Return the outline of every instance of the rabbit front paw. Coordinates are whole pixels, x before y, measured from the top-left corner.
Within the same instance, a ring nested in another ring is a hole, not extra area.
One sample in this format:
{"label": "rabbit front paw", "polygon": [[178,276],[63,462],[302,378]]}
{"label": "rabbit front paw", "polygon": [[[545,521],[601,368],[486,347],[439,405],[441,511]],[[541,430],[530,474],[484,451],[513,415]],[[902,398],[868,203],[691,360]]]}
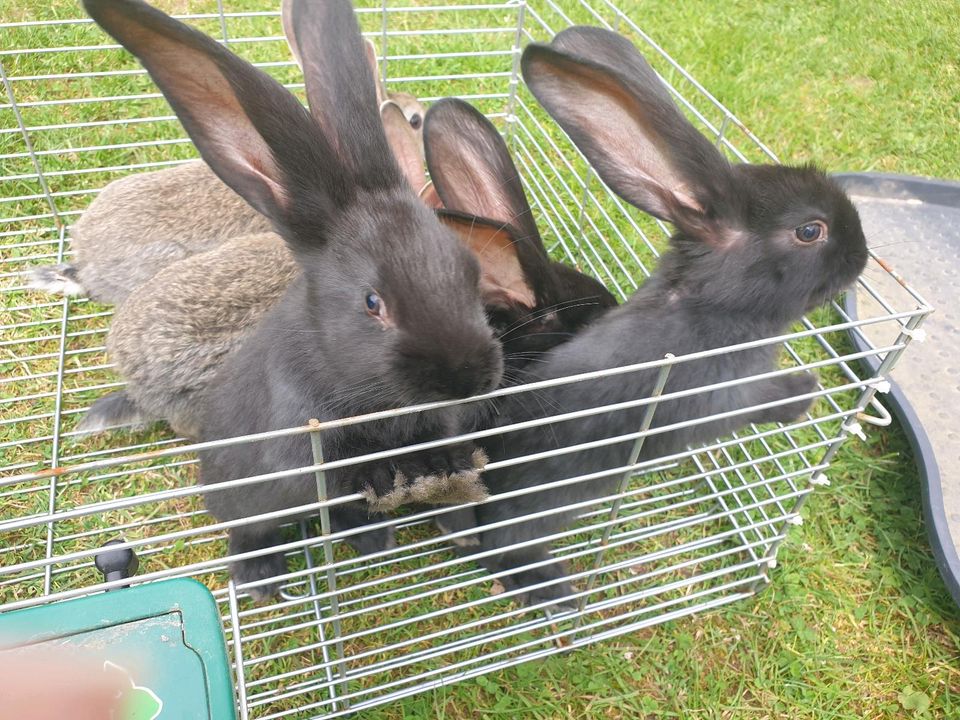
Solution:
{"label": "rabbit front paw", "polygon": [[[572,597],[575,591],[567,579],[561,565],[548,565],[501,578],[500,582],[506,591],[530,587],[530,589],[515,596],[516,601],[523,606],[541,606],[541,609],[557,614],[571,612],[577,610],[577,601]],[[542,585],[540,588],[530,586]]]}
{"label": "rabbit front paw", "polygon": [[[771,378],[765,386],[757,399],[757,404],[774,402],[791,398],[799,398],[816,390],[817,384],[817,377],[812,373],[806,372]],[[808,411],[812,403],[811,398],[802,398],[794,401],[757,411],[749,421],[762,424],[770,422],[789,423],[794,421]]]}
{"label": "rabbit front paw", "polygon": [[[282,553],[273,554],[240,560],[231,563],[231,574],[235,583],[239,585],[263,580],[284,575],[287,571],[286,561]],[[256,603],[262,603],[278,595],[282,584],[278,582],[274,582],[244,589]]]}
{"label": "rabbit front paw", "polygon": [[444,446],[414,454],[406,462],[401,464],[399,469],[408,477],[412,479],[434,476],[453,476],[463,473],[475,472],[483,469],[487,461],[485,454],[472,443],[459,443],[455,445]]}
{"label": "rabbit front paw", "polygon": [[456,446],[420,453],[402,459],[390,468],[392,475],[391,481],[386,484],[382,469],[373,478],[378,484],[368,483],[361,491],[373,511],[380,512],[393,510],[405,504],[461,504],[483,500],[489,495],[479,476],[487,461],[486,454],[471,445],[463,444]]}
{"label": "rabbit front paw", "polygon": [[[230,560],[230,572],[235,583],[239,585],[265,580],[269,578],[279,578],[287,573],[286,560],[282,552]],[[234,527],[229,533],[228,547],[230,556],[235,556],[277,545],[282,541],[277,528],[269,525],[265,526],[256,524],[248,527]],[[258,603],[271,599],[279,593],[281,583],[279,581],[243,589]]]}

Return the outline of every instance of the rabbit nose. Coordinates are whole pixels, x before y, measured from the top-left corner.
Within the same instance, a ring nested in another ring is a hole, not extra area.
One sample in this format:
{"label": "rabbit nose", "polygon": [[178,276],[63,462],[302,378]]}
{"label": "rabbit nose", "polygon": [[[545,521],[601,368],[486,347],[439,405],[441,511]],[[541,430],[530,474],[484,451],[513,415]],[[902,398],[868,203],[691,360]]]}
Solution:
{"label": "rabbit nose", "polygon": [[437,388],[441,393],[454,398],[462,398],[491,391],[498,386],[502,372],[502,355],[498,346],[487,343],[482,347],[466,353],[458,353],[458,357],[449,358],[444,362],[437,363],[435,374]]}
{"label": "rabbit nose", "polygon": [[455,369],[450,375],[449,390],[454,397],[467,397],[488,392],[496,388],[499,382],[500,371],[481,364],[468,362]]}
{"label": "rabbit nose", "polygon": [[427,401],[439,399],[459,399],[490,391],[499,385],[503,369],[501,345],[490,337],[489,330],[485,328],[482,336],[468,337],[463,333],[454,341],[448,338],[439,343],[433,338],[410,336],[395,358],[395,367],[404,379],[408,388],[412,389],[420,400]]}
{"label": "rabbit nose", "polygon": [[483,384],[475,374],[471,372],[469,366],[464,366],[451,373],[447,384],[447,393],[453,397],[468,397],[483,392]]}

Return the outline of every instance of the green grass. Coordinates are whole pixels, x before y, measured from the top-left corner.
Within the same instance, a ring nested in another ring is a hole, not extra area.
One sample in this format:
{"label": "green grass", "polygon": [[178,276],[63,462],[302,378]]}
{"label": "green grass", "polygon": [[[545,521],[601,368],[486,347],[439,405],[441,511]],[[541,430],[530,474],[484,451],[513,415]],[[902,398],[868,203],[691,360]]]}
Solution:
{"label": "green grass", "polygon": [[[723,610],[662,625],[564,655],[502,671],[366,713],[369,718],[567,718],[951,718],[960,715],[960,613],[953,605],[934,566],[921,516],[919,480],[902,434],[896,427],[869,431],[867,443],[851,439],[837,456],[830,474],[832,487],[814,494],[804,510],[805,525],[793,529],[782,547],[770,587],[755,598]],[[786,162],[817,161],[832,170],[865,170],[955,176],[960,149],[960,31],[954,2],[835,2],[805,3],[620,0],[619,5]],[[186,156],[189,147],[113,151],[50,158],[48,168],[94,167]],[[53,148],[179,135],[179,129],[122,125],[96,134],[68,131],[50,139]],[[54,39],[38,29],[0,38],[0,48],[101,42],[95,29],[82,26],[60,31]],[[75,3],[0,0],[0,21],[77,16]],[[108,118],[101,107],[33,108],[27,121],[35,124]],[[132,87],[120,78],[58,85],[57,95],[122,94]],[[18,59],[3,58],[9,73],[75,71],[76,58],[66,54],[42,57],[37,66],[18,67]],[[95,188],[113,176],[63,176],[55,190]],[[65,497],[74,503],[102,499],[103,486],[77,484]],[[46,451],[27,446],[5,450],[0,465],[37,459]],[[2,408],[6,418],[50,409],[48,400],[26,401]],[[43,100],[51,85],[27,82],[17,86],[19,100]],[[160,473],[148,473],[112,491],[130,493],[163,481]],[[43,202],[23,201],[3,216],[44,213]],[[30,182],[4,184],[4,197],[38,192]],[[67,444],[67,453],[108,448],[109,440]],[[56,309],[17,314],[16,321],[60,317]],[[0,512],[4,518],[36,510],[25,500]],[[94,396],[80,392],[68,399],[67,410],[86,406]],[[0,136],[0,153],[19,151],[16,136]],[[80,336],[71,341],[78,349],[102,343],[102,336]],[[77,388],[112,379],[105,373],[75,379]],[[50,386],[42,380],[16,388],[21,396]],[[14,439],[23,427],[0,426],[0,441]],[[579,20],[584,16],[573,0],[558,2]],[[82,210],[90,196],[79,196],[63,203]],[[169,9],[203,5],[179,0],[162,4]],[[4,160],[4,174],[31,171]],[[0,127],[12,127],[9,111],[0,110]],[[50,423],[31,426],[30,435],[50,431]],[[118,54],[109,67],[134,67]],[[163,106],[144,100],[143,115]],[[128,439],[144,442],[163,435],[157,433]],[[266,50],[243,46],[247,58]],[[262,2],[244,0],[243,7],[263,7]],[[462,70],[490,70],[463,62]],[[5,364],[4,375],[24,371]],[[51,332],[50,326],[37,328],[36,337]],[[483,36],[464,41],[481,47]],[[492,100],[484,111],[502,110]],[[426,40],[419,51],[436,51]],[[186,471],[175,482],[192,482]]]}

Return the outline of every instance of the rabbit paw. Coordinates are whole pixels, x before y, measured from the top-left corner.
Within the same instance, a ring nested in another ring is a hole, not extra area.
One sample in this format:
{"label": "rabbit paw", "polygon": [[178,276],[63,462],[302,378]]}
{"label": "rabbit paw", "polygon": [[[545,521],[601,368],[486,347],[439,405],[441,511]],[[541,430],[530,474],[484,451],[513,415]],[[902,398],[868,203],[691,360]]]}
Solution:
{"label": "rabbit paw", "polygon": [[[243,584],[280,576],[284,575],[287,571],[286,560],[282,554],[278,553],[269,555],[231,562],[231,574],[236,584]],[[244,589],[256,603],[261,603],[267,601],[279,594],[281,584],[277,582]]]}
{"label": "rabbit paw", "polygon": [[525,606],[533,606],[548,603],[540,609],[556,614],[572,612],[577,610],[577,602],[572,596],[575,592],[572,586],[562,573],[558,575],[559,569],[552,566],[545,567],[521,573],[516,576],[508,576],[500,580],[506,590],[510,590],[551,581],[549,585],[529,590],[516,596],[517,602]]}
{"label": "rabbit paw", "polygon": [[557,615],[569,613],[577,611],[577,602],[571,596],[575,590],[565,581],[556,585],[538,589],[522,595],[518,598],[524,606],[540,605],[541,603],[550,602],[550,604],[543,606],[541,610]]}
{"label": "rabbit paw", "polygon": [[[772,381],[772,391],[770,400],[785,399],[801,396],[815,391],[817,386],[817,378],[813,373],[803,372],[776,378]],[[806,398],[779,406],[770,408],[763,412],[765,416],[761,422],[772,422],[789,423],[794,421],[808,410],[812,403],[812,399]]]}
{"label": "rabbit paw", "polygon": [[[434,524],[443,535],[450,535],[477,527],[477,518],[473,507],[464,507],[453,511],[442,513],[434,518]],[[479,537],[475,534],[459,536],[449,539],[463,554],[471,552],[468,548],[475,548],[481,545]]]}
{"label": "rabbit paw", "polygon": [[[368,485],[362,492],[373,511],[382,512],[396,509],[402,505],[411,503],[432,504],[462,504],[486,499],[488,493],[480,478],[480,474],[487,461],[486,455],[481,450],[472,448],[467,461],[463,451],[435,455],[419,454],[399,465],[393,477],[392,487],[385,492],[378,492],[378,488]],[[432,457],[440,457],[440,467],[427,465]]]}
{"label": "rabbit paw", "polygon": [[461,473],[482,470],[487,461],[486,455],[471,443],[461,443],[456,445],[440,447],[413,455],[406,463],[401,464],[400,470],[410,478],[416,478],[432,476],[453,476]]}
{"label": "rabbit paw", "polygon": [[356,551],[358,555],[371,555],[383,552],[392,549],[396,547],[396,542],[392,528],[381,528],[351,536],[346,538],[346,542]]}

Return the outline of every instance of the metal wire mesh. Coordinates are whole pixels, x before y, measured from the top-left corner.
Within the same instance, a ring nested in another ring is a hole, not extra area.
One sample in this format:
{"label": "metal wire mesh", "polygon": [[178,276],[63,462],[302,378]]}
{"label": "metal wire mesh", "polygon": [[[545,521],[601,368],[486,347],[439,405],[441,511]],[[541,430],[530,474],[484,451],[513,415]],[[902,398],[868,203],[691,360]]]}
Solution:
{"label": "metal wire mesh", "polygon": [[[900,297],[882,297],[869,283],[870,274],[889,271],[875,259],[861,281],[880,310],[853,322],[838,305],[814,313],[789,335],[764,341],[785,348],[782,374],[812,368],[822,379],[812,413],[787,427],[759,426],[673,456],[605,470],[623,480],[616,492],[578,507],[580,523],[554,536],[556,552],[568,562],[582,610],[562,617],[511,602],[512,593],[496,593],[496,579],[450,552],[451,535],[438,535],[430,520],[448,510],[413,511],[397,520],[397,548],[359,559],[325,523],[294,523],[285,537],[290,569],[281,599],[257,607],[226,574],[226,532],[232,524],[207,515],[195,479],[197,449],[160,428],[85,438],[73,429],[87,407],[100,395],[122,385],[103,350],[111,309],[82,298],[65,300],[30,291],[23,285],[26,269],[70,257],[69,225],[107,182],[128,173],[180,163],[195,151],[144,71],[85,19],[60,19],[53,4],[50,18],[1,23],[0,74],[6,95],[0,103],[0,327],[0,611],[93,593],[120,583],[103,583],[91,560],[105,542],[122,538],[142,559],[138,582],[187,575],[205,582],[220,603],[243,718],[332,717],[752,596],[767,583],[780,545],[814,485],[826,483],[826,471],[839,444],[865,420],[880,424],[890,420],[874,396],[930,309],[904,282]],[[655,264],[667,229],[614,198],[525,90],[518,72],[519,51],[530,40],[544,41],[569,24],[588,23],[617,29],[643,47],[693,122],[734,159],[761,162],[777,158],[610,1],[589,0],[425,4],[424,2],[356,2],[364,33],[378,44],[388,88],[414,92],[426,102],[451,94],[469,99],[503,128],[552,254],[603,280],[620,299],[629,296]],[[299,92],[301,87],[271,2],[191,2],[187,19]],[[856,353],[845,333],[867,324],[886,324],[895,342]],[[360,496],[327,500],[322,492],[325,471],[405,449],[325,464],[317,443],[317,516]],[[600,375],[659,368],[664,378],[672,366],[698,358],[686,355]],[[305,426],[226,442],[251,442],[290,433],[321,434],[326,425]],[[227,482],[234,487],[301,472],[304,468]],[[859,360],[868,354],[882,360],[877,376],[864,375]],[[653,407],[670,393],[636,400],[627,405]],[[557,477],[538,492],[586,479]],[[593,408],[570,416],[623,411],[619,406]],[[534,393],[537,385],[492,394]],[[644,438],[652,431],[640,428],[626,439]],[[525,458],[508,458],[495,466],[515,465]]]}

